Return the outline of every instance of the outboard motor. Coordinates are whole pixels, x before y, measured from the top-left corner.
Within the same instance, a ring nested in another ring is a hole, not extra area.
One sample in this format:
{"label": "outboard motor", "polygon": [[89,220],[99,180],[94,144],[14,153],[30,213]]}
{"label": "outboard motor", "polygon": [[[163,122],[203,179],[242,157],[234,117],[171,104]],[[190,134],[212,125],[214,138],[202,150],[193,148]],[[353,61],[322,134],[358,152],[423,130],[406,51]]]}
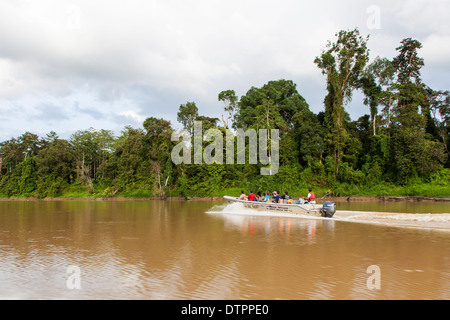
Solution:
{"label": "outboard motor", "polygon": [[337,210],[336,203],[334,202],[325,202],[321,211],[322,211],[322,217],[329,218],[333,218],[333,217]]}

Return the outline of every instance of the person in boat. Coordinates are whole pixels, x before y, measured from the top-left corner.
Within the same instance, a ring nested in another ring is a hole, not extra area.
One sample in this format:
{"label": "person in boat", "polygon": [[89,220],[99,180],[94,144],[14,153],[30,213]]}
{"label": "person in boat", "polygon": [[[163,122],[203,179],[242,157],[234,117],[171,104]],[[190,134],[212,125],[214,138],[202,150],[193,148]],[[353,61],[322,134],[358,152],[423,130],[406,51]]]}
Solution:
{"label": "person in boat", "polygon": [[316,198],[314,193],[312,189],[310,187],[309,192],[309,193],[306,200],[310,203],[309,204],[313,205],[314,208],[316,203]]}
{"label": "person in boat", "polygon": [[272,203],[276,203],[275,202],[276,191],[275,191],[271,193],[273,194],[272,195],[271,199]]}
{"label": "person in boat", "polygon": [[271,200],[270,193],[267,191],[265,195],[264,200],[263,202],[267,203],[271,203],[272,202]]}
{"label": "person in boat", "polygon": [[261,191],[258,191],[256,198],[256,201],[261,202],[263,202],[264,198],[262,195]]}
{"label": "person in boat", "polygon": [[278,191],[274,191],[273,195],[274,193],[273,202],[276,203],[281,203],[282,197],[280,196],[280,192]]}
{"label": "person in boat", "polygon": [[288,191],[285,191],[283,196],[282,197],[283,200],[290,200],[291,198],[288,193]]}
{"label": "person in boat", "polygon": [[250,190],[250,194],[247,196],[247,200],[249,201],[253,201],[251,202],[255,201],[256,195],[252,192],[254,191]]}
{"label": "person in boat", "polygon": [[282,197],[281,197],[283,201],[283,203],[288,204],[292,204],[293,200],[292,199],[288,193],[288,191],[285,191]]}
{"label": "person in boat", "polygon": [[241,196],[240,194],[239,200],[245,201],[246,199],[247,201],[247,196],[245,195],[245,191],[242,190],[241,192]]}

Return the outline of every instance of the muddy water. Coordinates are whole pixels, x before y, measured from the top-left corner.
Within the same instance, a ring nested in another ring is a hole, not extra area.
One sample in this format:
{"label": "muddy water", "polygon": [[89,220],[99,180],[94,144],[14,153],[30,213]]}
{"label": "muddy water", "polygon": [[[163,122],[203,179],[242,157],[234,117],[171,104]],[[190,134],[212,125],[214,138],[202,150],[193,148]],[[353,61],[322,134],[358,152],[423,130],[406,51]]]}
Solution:
{"label": "muddy water", "polygon": [[356,204],[339,204],[340,210],[334,220],[312,219],[284,216],[256,216],[242,208],[229,206],[219,202],[100,201],[56,201],[52,202],[0,202],[0,299],[234,299],[296,299],[450,299],[450,217],[439,213],[450,213],[450,204],[414,203],[414,207],[386,207],[386,203]]}

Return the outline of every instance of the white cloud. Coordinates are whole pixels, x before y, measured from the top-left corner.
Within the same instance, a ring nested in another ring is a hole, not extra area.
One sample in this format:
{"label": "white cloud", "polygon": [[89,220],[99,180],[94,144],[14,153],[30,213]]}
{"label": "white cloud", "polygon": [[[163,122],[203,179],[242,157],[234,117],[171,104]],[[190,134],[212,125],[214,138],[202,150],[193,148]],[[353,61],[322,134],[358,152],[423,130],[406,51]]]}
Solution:
{"label": "white cloud", "polygon": [[427,64],[429,64],[438,67],[445,67],[450,68],[450,34],[446,34],[442,35],[438,34],[430,34],[423,42],[423,48],[421,52]]}
{"label": "white cloud", "polygon": [[[32,110],[48,101],[63,108],[71,119],[52,130],[72,128],[86,129],[86,125],[108,129],[123,124],[123,118],[135,124],[149,116],[163,117],[175,121],[179,105],[188,101],[195,101],[203,114],[220,117],[222,106],[216,96],[221,90],[233,89],[242,96],[252,86],[261,86],[269,81],[282,78],[294,80],[301,94],[305,96],[316,112],[320,111],[324,95],[325,80],[313,61],[338,30],[359,27],[362,34],[373,34],[369,43],[373,58],[377,55],[392,57],[403,36],[417,38],[424,43],[423,55],[431,65],[448,67],[449,22],[446,15],[449,11],[449,2],[445,0],[417,1],[377,1],[381,15],[381,30],[367,29],[367,9],[374,1],[345,1],[319,0],[311,2],[292,0],[168,0],[92,1],[42,0],[38,1],[16,0],[3,0],[0,5],[0,106],[11,109],[21,106],[23,110]],[[29,124],[25,116],[3,123],[7,115],[2,114],[0,140],[8,138],[8,130],[46,130],[37,120]]]}
{"label": "white cloud", "polygon": [[396,15],[405,29],[412,34],[423,34],[449,32],[450,22],[448,18],[448,14],[450,11],[450,3],[446,0],[406,0],[396,4],[398,9],[398,10]]}
{"label": "white cloud", "polygon": [[137,123],[141,123],[144,121],[143,117],[136,113],[135,111],[131,110],[126,110],[128,111],[119,112],[118,115],[123,116],[127,118],[131,119]]}

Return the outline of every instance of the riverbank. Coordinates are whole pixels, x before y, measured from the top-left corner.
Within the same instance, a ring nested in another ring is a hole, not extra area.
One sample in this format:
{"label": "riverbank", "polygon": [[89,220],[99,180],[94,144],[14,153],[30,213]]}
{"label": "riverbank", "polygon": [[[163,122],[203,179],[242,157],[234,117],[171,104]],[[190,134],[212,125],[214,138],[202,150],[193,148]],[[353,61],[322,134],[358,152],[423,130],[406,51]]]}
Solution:
{"label": "riverbank", "polygon": [[[188,198],[184,197],[71,197],[37,198],[29,197],[31,198],[0,198],[0,201],[205,201],[224,201],[223,197],[192,197]],[[354,197],[350,196],[344,197],[327,197],[318,198],[318,202],[332,201],[340,203],[345,202],[450,202],[450,198],[437,198],[416,196],[402,197],[389,197],[385,196],[369,197]]]}

